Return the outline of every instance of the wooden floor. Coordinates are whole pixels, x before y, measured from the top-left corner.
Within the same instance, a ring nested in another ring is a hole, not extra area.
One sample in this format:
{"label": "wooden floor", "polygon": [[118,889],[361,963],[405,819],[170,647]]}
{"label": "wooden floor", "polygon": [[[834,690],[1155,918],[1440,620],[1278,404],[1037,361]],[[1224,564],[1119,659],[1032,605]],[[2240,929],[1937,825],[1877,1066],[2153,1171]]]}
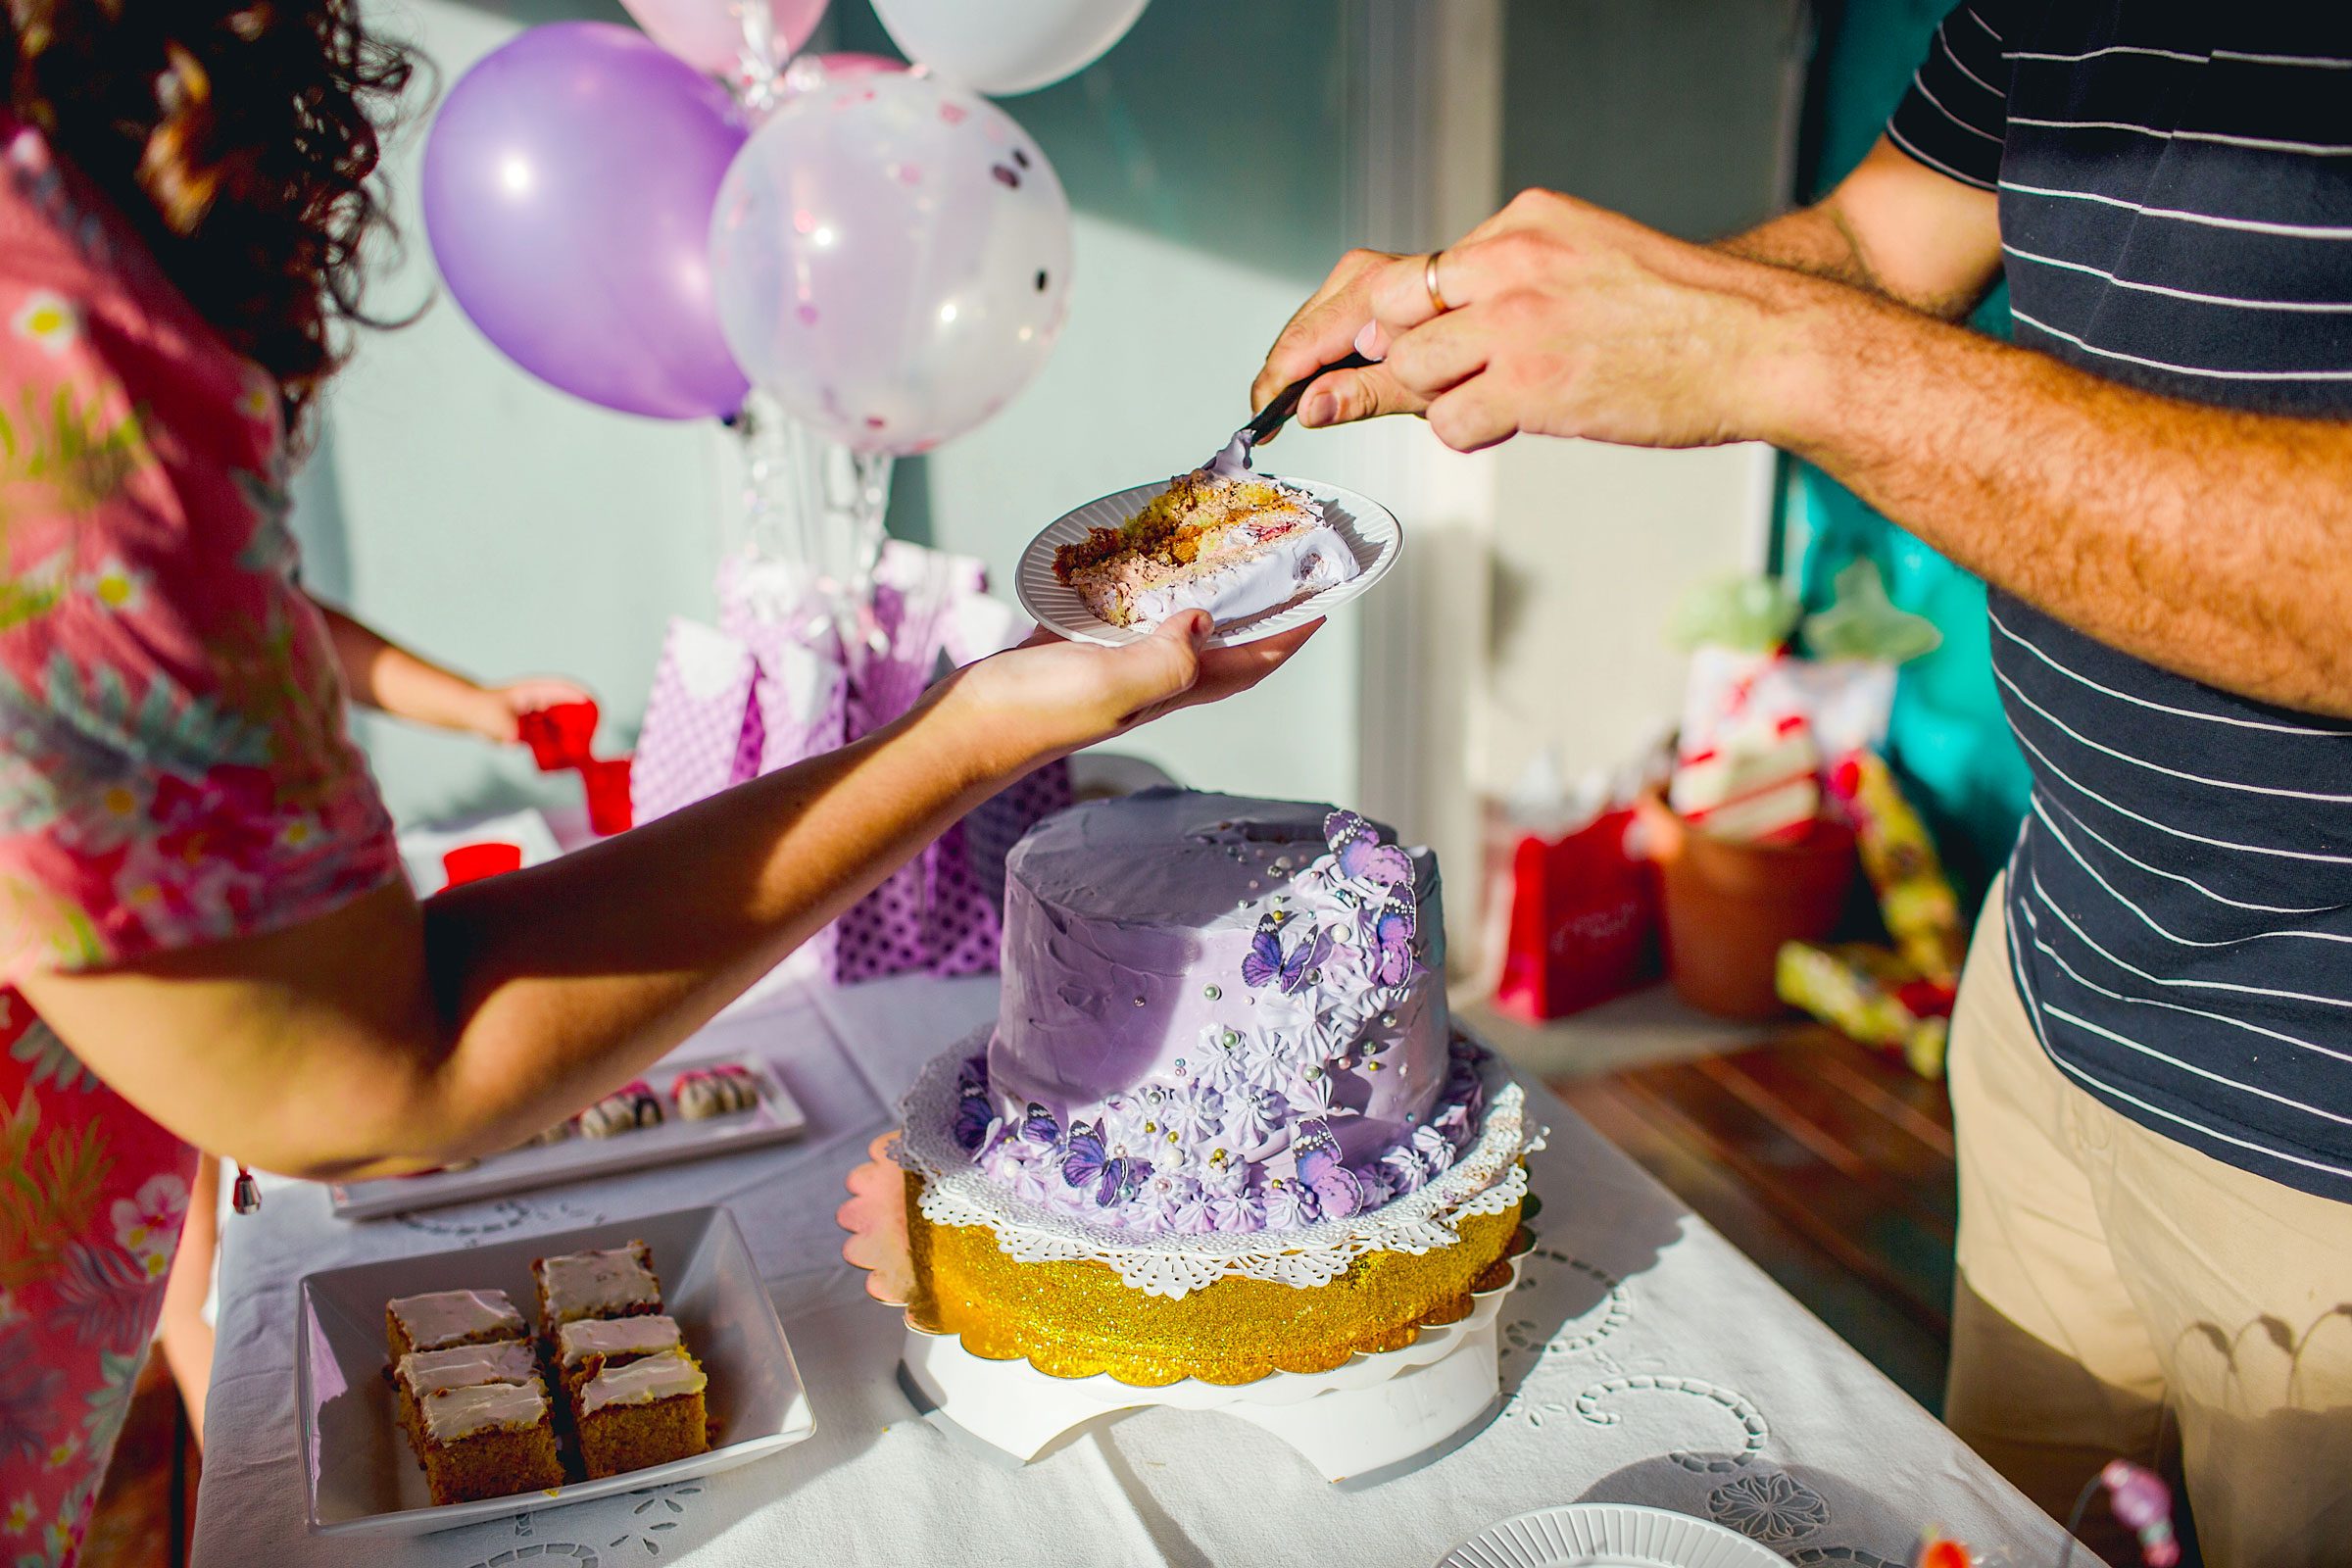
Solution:
{"label": "wooden floor", "polygon": [[1804,1028],[1730,1054],[1632,1067],[1595,1076],[1553,1077],[1552,1088],[1931,1411],[1938,1411],[1948,1346],[1956,1200],[1950,1110],[1943,1085],[1919,1080],[1900,1063],[1820,1029]]}

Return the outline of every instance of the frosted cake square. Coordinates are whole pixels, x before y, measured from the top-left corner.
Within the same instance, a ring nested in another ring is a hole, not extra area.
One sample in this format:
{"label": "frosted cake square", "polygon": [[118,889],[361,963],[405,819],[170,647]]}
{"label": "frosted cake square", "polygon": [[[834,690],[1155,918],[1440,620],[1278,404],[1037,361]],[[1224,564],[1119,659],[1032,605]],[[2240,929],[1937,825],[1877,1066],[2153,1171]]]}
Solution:
{"label": "frosted cake square", "polygon": [[607,1368],[616,1368],[647,1356],[681,1348],[684,1343],[677,1323],[668,1315],[657,1314],[605,1319],[579,1319],[559,1328],[555,1344],[555,1362],[566,1391],[575,1393],[578,1386]]}
{"label": "frosted cake square", "polygon": [[521,1384],[538,1379],[538,1364],[530,1344],[520,1339],[478,1345],[456,1346],[443,1349],[412,1352],[394,1363],[394,1382],[400,1424],[416,1440],[416,1401],[448,1389],[498,1383]]}
{"label": "frosted cake square", "polygon": [[499,1382],[439,1389],[418,1400],[412,1436],[435,1506],[564,1486],[566,1478],[558,1453],[550,1400],[541,1380],[534,1374],[525,1382]]}
{"label": "frosted cake square", "polygon": [[549,1258],[533,1258],[531,1266],[537,1293],[543,1334],[552,1342],[564,1325],[582,1319],[659,1314],[663,1307],[659,1279],[655,1272],[650,1247],[635,1239],[622,1248],[587,1250]]}
{"label": "frosted cake square", "polygon": [[682,1348],[673,1348],[615,1366],[605,1366],[570,1392],[571,1404],[585,1473],[592,1481],[705,1452],[709,1446],[706,1376],[699,1362]]}
{"label": "frosted cake square", "polygon": [[527,1338],[528,1329],[505,1292],[456,1290],[422,1294],[392,1299],[386,1306],[387,1339],[394,1366],[412,1352]]}

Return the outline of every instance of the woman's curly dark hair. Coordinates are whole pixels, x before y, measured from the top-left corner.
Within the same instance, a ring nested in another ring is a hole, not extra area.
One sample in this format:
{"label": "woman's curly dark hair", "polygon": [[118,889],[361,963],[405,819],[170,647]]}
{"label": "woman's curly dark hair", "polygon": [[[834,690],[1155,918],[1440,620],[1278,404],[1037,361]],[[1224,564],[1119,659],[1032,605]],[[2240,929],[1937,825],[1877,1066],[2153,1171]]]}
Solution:
{"label": "woman's curly dark hair", "polygon": [[58,155],[95,182],[140,231],[171,280],[230,345],[276,378],[291,431],[302,436],[313,397],[350,351],[345,323],[375,324],[362,310],[363,248],[390,222],[370,182],[415,66],[409,51],[363,29],[356,0],[6,0],[7,32],[0,46],[16,117],[45,131]]}

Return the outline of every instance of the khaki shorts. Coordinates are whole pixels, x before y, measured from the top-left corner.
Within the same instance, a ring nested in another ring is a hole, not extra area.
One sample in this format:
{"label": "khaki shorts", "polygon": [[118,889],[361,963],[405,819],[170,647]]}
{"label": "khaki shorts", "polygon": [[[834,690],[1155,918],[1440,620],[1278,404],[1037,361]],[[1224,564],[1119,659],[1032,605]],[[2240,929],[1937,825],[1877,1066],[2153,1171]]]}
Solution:
{"label": "khaki shorts", "polygon": [[[1946,1417],[1954,1431],[2062,1522],[2098,1465],[2119,1454],[2184,1475],[2206,1562],[2216,1568],[2352,1564],[2352,1205],[2302,1193],[2217,1161],[2121,1116],[2077,1087],[2043,1054],[2013,985],[2000,886],[1985,906],[1960,988],[1949,1057],[1960,1173],[1959,1275]],[[2115,1565],[2139,1561],[2130,1536],[2115,1533],[2102,1498],[2094,1500],[2082,1536]]]}

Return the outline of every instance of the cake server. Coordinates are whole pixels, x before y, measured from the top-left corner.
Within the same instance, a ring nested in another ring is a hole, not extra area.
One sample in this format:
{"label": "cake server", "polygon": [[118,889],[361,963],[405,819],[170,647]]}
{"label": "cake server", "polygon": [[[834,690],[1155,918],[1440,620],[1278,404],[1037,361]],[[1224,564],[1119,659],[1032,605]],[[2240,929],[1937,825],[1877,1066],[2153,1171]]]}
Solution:
{"label": "cake server", "polygon": [[1250,471],[1252,448],[1292,417],[1308,387],[1321,376],[1335,371],[1364,368],[1375,363],[1359,353],[1351,352],[1340,360],[1326,365],[1294,382],[1271,400],[1253,418],[1238,430],[1230,442],[1203,466],[1219,478],[1232,478]]}

